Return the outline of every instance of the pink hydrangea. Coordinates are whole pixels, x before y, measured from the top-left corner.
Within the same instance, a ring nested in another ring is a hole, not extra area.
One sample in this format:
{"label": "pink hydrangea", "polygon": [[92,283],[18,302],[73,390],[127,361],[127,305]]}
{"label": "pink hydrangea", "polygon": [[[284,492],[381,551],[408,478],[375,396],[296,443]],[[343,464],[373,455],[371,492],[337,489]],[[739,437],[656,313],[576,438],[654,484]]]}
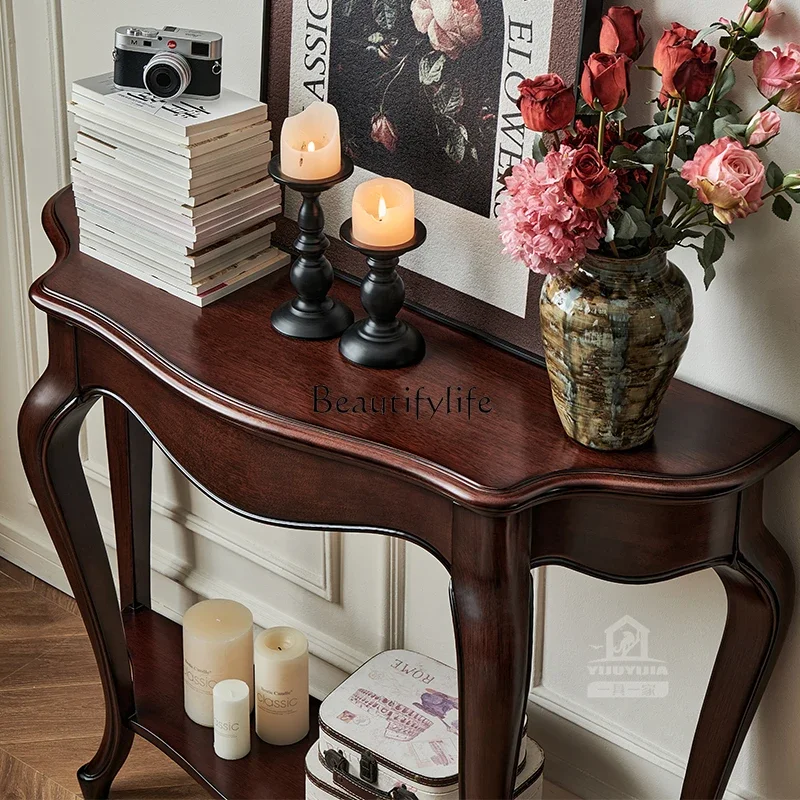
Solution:
{"label": "pink hydrangea", "polygon": [[589,251],[598,249],[606,233],[608,216],[616,206],[619,196],[616,187],[610,199],[601,207],[592,209],[579,206],[567,187],[577,150],[563,144],[559,151],[549,153],[541,164],[527,158],[515,166],[506,181],[507,190],[499,212],[499,222],[504,252],[521,261],[534,272],[549,274],[573,270]]}

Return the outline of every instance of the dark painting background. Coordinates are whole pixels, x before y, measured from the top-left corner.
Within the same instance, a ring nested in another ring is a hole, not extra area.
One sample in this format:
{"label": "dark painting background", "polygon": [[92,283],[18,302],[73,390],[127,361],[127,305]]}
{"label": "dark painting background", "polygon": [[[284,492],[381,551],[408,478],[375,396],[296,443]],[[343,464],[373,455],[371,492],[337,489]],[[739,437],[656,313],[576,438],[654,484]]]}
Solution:
{"label": "dark painting background", "polygon": [[[501,79],[504,42],[504,14],[501,0],[479,0],[484,27],[482,39],[453,59],[433,50],[428,35],[420,33],[413,23],[410,0],[333,0],[328,100],[337,107],[341,116],[343,145],[356,164],[376,174],[406,180],[418,190],[486,217],[490,216],[495,168],[496,120]],[[382,106],[385,120],[379,117],[376,134],[381,141],[372,141],[373,126]]]}

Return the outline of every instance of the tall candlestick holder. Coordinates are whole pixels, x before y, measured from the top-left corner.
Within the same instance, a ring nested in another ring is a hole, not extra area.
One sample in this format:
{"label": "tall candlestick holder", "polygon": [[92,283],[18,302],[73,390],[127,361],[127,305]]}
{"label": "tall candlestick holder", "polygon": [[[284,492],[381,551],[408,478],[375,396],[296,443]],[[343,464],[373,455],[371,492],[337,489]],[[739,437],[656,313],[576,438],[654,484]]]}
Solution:
{"label": "tall candlestick holder", "polygon": [[387,247],[366,245],[353,237],[352,218],[343,224],[340,231],[340,239],[366,257],[369,271],[361,286],[361,302],[369,316],[349,327],[340,339],[340,352],[349,361],[367,367],[377,369],[393,369],[411,366],[420,362],[425,357],[426,347],[422,334],[412,325],[396,318],[405,301],[405,284],[396,269],[401,256],[420,247],[427,239],[427,230],[421,221],[415,219],[415,232],[413,238],[402,245]]}
{"label": "tall candlestick holder", "polygon": [[327,296],[334,282],[333,268],[325,254],[330,242],[324,232],[324,215],[320,200],[321,194],[351,177],[355,169],[352,160],[343,154],[341,172],[326,179],[312,180],[300,180],[286,175],[281,169],[280,155],[274,156],[269,165],[269,173],[276,182],[300,193],[303,199],[298,216],[300,233],[293,246],[299,254],[292,267],[290,277],[297,296],[274,311],[271,318],[272,326],[280,333],[288,337],[309,340],[323,340],[337,337],[353,323],[354,314],[344,303]]}

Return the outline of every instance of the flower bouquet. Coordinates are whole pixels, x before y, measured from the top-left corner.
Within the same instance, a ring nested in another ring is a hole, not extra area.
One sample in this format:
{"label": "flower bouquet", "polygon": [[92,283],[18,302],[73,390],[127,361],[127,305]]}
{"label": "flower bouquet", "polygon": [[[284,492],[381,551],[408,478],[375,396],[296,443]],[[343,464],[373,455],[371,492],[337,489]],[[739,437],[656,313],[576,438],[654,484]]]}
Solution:
{"label": "flower bouquet", "polygon": [[[665,254],[676,246],[695,250],[709,288],[728,241],[734,241],[733,224],[769,205],[780,220],[790,220],[794,202],[800,202],[800,174],[764,162],[765,146],[781,132],[781,112],[800,112],[800,44],[765,52],[757,42],[772,14],[771,0],[749,0],[736,20],[721,20],[698,32],[676,22],[658,38],[650,63],[644,64],[647,38],[639,12],[627,6],[612,7],[602,21],[599,51],[585,63],[578,95],[555,73],[521,82],[518,104],[525,125],[539,134],[533,155],[510,169],[498,220],[505,251],[534,271],[546,274],[541,303],[542,330],[555,403],[567,433],[581,443],[600,449],[625,449],[641,445],[652,436],[662,398],[686,348],[694,313],[689,282]],[[656,72],[662,79],[651,126],[626,126],[632,72],[637,61],[639,70]],[[737,61],[749,62],[765,104],[754,113],[747,113],[731,99]]]}

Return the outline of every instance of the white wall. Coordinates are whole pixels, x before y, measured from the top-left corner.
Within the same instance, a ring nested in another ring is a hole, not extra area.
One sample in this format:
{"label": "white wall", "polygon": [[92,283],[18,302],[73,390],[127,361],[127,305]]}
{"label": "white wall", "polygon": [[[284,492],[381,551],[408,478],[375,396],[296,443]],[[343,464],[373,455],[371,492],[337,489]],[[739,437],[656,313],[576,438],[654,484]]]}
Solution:
{"label": "white wall", "polygon": [[[539,591],[541,647],[536,658],[539,676],[532,694],[531,728],[547,750],[550,777],[585,797],[675,797],[725,615],[724,593],[714,575],[697,575],[655,587],[631,588],[613,586],[551,568]],[[172,0],[168,19],[159,0],[126,3],[116,0],[0,0],[1,24],[0,164],[3,178],[0,241],[5,269],[0,270],[0,553],[64,588],[63,576],[25,484],[16,452],[15,417],[19,404],[46,361],[42,319],[34,316],[24,296],[29,282],[52,263],[52,251],[39,226],[39,212],[46,199],[67,181],[69,138],[63,90],[75,78],[109,69],[112,31],[118,24],[189,24],[218,30],[226,36],[226,81],[232,89],[257,94],[261,0]],[[309,632],[315,656],[313,684],[320,694],[375,651],[403,643],[453,663],[453,648],[444,569],[421,551],[390,542],[378,538],[264,530],[217,508],[188,487],[163,458],[157,459],[154,525],[155,596],[160,609],[177,619],[194,596],[225,595],[248,602],[260,623],[292,622]],[[728,250],[710,294],[703,292],[701,268],[680,252],[674,257],[693,281],[698,318],[681,377],[800,424],[800,369],[797,364],[800,294],[796,221],[786,226],[765,213],[739,226],[736,246]],[[733,778],[732,791],[743,797],[800,798],[800,685],[795,676],[800,650],[797,619]],[[651,652],[669,665],[670,694],[665,700],[590,701],[587,697],[587,666],[607,626],[627,613],[651,629]],[[796,459],[768,482],[766,520],[800,569],[800,460]],[[739,0],[708,0],[690,5],[676,0],[644,0],[646,23],[653,39],[673,18],[698,28],[715,18],[738,14]],[[111,533],[101,418],[95,410],[91,416],[85,444],[85,460],[105,533]],[[800,167],[800,118],[786,118],[786,133],[770,152],[785,169]],[[788,14],[775,28],[774,43],[800,37],[800,0],[776,0]],[[757,105],[745,68],[737,95],[751,109]]]}

